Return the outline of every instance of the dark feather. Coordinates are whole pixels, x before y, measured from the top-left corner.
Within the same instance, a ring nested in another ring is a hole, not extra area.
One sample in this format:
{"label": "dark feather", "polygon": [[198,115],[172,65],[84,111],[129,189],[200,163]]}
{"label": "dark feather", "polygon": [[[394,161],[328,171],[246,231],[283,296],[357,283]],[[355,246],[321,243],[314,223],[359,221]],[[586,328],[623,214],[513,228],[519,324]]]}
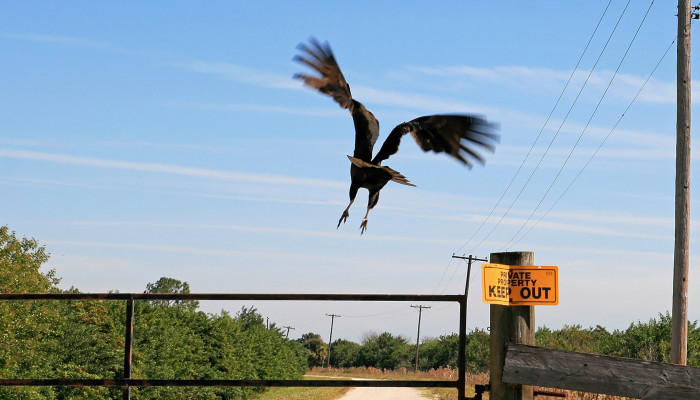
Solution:
{"label": "dark feather", "polygon": [[353,99],[348,85],[337,63],[328,43],[321,44],[312,36],[309,40],[310,47],[304,44],[299,44],[298,49],[305,54],[295,56],[294,60],[308,66],[318,72],[321,76],[313,76],[302,74],[295,74],[294,78],[303,80],[306,85],[332,97],[342,108],[349,109],[353,118],[356,133],[354,154],[356,158],[369,162],[372,158],[373,147],[379,135],[379,126],[375,116],[359,102]]}
{"label": "dark feather", "polygon": [[397,171],[392,169],[387,166],[376,165],[353,157],[348,156],[352,164],[360,168],[368,168],[373,169],[377,171],[381,171],[387,175],[391,181],[405,185],[415,187],[407,178]]}
{"label": "dark feather", "polygon": [[488,122],[482,117],[470,115],[433,115],[420,117],[408,122],[399,125],[393,129],[372,161],[373,164],[379,164],[397,152],[403,135],[409,132],[416,142],[423,151],[432,151],[438,153],[444,152],[470,167],[472,166],[472,159],[483,164],[484,160],[482,156],[474,150],[474,147],[481,147],[492,152],[495,144],[500,138],[495,132],[497,126]]}
{"label": "dark feather", "polygon": [[493,151],[494,145],[499,139],[495,125],[478,116],[468,115],[435,115],[420,117],[396,126],[388,136],[376,156],[372,158],[373,147],[379,135],[379,125],[374,115],[359,102],[353,99],[348,85],[337,63],[328,43],[320,43],[312,37],[308,45],[300,44],[298,48],[302,54],[295,56],[294,60],[303,64],[315,71],[318,75],[295,74],[294,78],[303,80],[306,85],[333,98],[341,107],[349,110],[353,118],[355,130],[355,142],[354,157],[348,156],[351,162],[350,174],[351,182],[349,193],[350,202],[338,221],[338,226],[346,221],[349,215],[349,210],[360,188],[366,188],[369,192],[367,211],[361,225],[361,234],[366,230],[370,210],[377,204],[381,189],[390,181],[410,186],[415,186],[401,173],[381,164],[385,160],[398,151],[401,140],[406,133],[410,133],[422,150],[448,154],[471,168],[473,160],[483,164],[485,159],[475,150],[479,148]]}

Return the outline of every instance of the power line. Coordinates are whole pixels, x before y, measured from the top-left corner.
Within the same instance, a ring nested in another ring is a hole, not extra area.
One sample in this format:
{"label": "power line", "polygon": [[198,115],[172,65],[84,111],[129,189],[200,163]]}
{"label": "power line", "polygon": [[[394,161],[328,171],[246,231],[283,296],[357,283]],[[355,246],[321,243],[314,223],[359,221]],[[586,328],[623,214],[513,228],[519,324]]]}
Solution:
{"label": "power line", "polygon": [[[501,251],[511,245],[512,242],[520,233],[531,220],[534,214],[538,210],[558,179],[571,158],[572,154],[576,149],[603,101],[628,54],[652,7],[654,2],[652,1],[649,6],[625,52],[599,100],[574,145],[571,149],[562,165],[547,189],[536,206],[522,225],[509,241],[499,250]],[[619,25],[620,20],[617,21]],[[629,5],[629,0],[627,4]]]}
{"label": "power line", "polygon": [[[472,241],[492,216],[502,201],[526,163],[544,131],[570,84],[602,23],[603,20],[607,13],[612,1],[610,0],[604,10],[588,40],[588,41],[581,54],[566,83],[529,150],[505,189],[496,203],[489,213],[465,243],[457,249],[457,253],[472,242]],[[536,167],[516,197],[496,224],[479,243],[471,248],[470,253],[478,247],[489,237],[500,224],[518,199],[534,174]],[[444,279],[452,263],[452,259],[450,259],[433,291],[435,293]],[[456,274],[457,266],[455,266],[443,292],[446,291]],[[558,130],[550,144],[537,165],[538,167],[549,150],[554,139],[559,132]],[[590,73],[581,89],[582,91],[590,77]]]}
{"label": "power line", "polygon": [[560,132],[581,95],[589,80],[608,46],[622,19],[626,12],[631,0],[628,1],[618,19],[605,44],[598,56],[586,79],[580,89],[556,132],[545,151],[540,158],[537,164],[526,181],[521,188],[518,194],[511,203],[498,222],[489,232],[486,237],[471,249],[470,252],[480,246],[495,230],[500,224],[520,197],[524,190],[527,186],[536,172],[558,136]]}
{"label": "power line", "polygon": [[[550,120],[554,112],[558,106],[563,96],[577,71],[579,66],[602,22],[611,4],[612,0],[610,0],[606,7],[579,58],[558,98],[555,103],[546,120],[539,132],[527,154],[520,165],[504,191],[497,202],[486,217],[472,235],[457,251],[458,252],[468,245],[490,218],[503,199],[522,169],[531,154],[543,132]],[[443,271],[443,278],[445,273]]]}
{"label": "power line", "polygon": [[666,50],[661,58],[646,79],[631,101],[606,136],[576,175],[549,208],[523,235],[509,246],[513,246],[518,243],[534,229],[542,220],[559,202],[568,191],[576,180],[577,180],[606,142],[638,97],[646,85],[668,53],[674,44],[677,38],[674,39]]}

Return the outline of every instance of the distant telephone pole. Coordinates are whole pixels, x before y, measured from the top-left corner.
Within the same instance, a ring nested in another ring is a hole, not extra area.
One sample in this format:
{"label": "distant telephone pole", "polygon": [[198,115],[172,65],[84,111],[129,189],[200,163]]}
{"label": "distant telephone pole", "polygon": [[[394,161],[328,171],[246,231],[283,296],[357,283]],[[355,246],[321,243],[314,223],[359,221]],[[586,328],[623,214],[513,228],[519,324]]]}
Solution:
{"label": "distant telephone pole", "polygon": [[282,327],[287,329],[287,330],[285,338],[289,339],[288,338],[289,334],[289,329],[293,330],[296,329],[290,326],[284,326]]}
{"label": "distant telephone pole", "polygon": [[326,314],[326,316],[330,316],[331,317],[331,321],[330,334],[328,345],[329,348],[328,353],[327,368],[331,367],[330,366],[331,349],[332,343],[333,327],[334,323],[334,319],[337,317],[341,317],[340,315],[332,314]]}
{"label": "distant telephone pole", "polygon": [[416,345],[415,372],[419,371],[418,370],[419,348],[420,332],[421,321],[422,311],[424,309],[428,309],[432,308],[429,306],[417,305],[419,306],[411,305],[410,307],[418,309],[419,313],[418,323],[418,327]]}
{"label": "distant telephone pole", "polygon": [[466,277],[465,290],[465,296],[468,297],[470,280],[471,268],[473,262],[476,261],[488,262],[488,259],[483,259],[469,255],[468,257],[462,256],[458,256],[454,254],[453,253],[452,257],[457,259],[468,260],[468,268]]}

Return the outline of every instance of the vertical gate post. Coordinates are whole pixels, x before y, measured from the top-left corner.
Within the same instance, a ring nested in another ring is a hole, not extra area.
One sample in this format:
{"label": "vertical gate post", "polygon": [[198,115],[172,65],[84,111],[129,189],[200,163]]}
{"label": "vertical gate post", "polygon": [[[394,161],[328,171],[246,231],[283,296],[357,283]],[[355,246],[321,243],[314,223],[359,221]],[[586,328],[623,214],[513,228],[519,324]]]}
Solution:
{"label": "vertical gate post", "polygon": [[[126,302],[126,317],[124,363],[124,379],[126,380],[131,379],[133,344],[134,309],[134,302],[133,298],[129,298]],[[123,400],[131,400],[131,386],[127,386],[123,388]]]}
{"label": "vertical gate post", "polygon": [[[508,384],[502,381],[503,369],[505,360],[506,344],[511,343],[535,345],[535,321],[534,306],[514,306],[490,305],[490,400],[533,400],[533,390],[532,386]],[[491,253],[489,262],[507,265],[534,265],[534,252],[503,252],[501,253]]]}
{"label": "vertical gate post", "polygon": [[[459,339],[457,360],[458,368],[458,395],[457,400],[463,400],[466,398],[465,388],[466,382],[466,362],[465,358],[466,342],[466,321],[467,299],[468,290],[464,297],[460,300],[459,305],[460,318],[459,329]],[[468,288],[468,282],[466,287]]]}

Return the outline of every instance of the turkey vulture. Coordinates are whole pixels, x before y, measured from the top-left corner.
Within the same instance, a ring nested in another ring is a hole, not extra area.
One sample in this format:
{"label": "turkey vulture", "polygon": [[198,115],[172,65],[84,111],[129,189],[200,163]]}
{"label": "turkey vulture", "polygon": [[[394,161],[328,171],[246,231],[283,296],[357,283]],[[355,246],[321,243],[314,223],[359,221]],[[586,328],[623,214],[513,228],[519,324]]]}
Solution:
{"label": "turkey vulture", "polygon": [[379,125],[375,116],[351,95],[350,88],[343,75],[327,42],[322,44],[311,36],[309,44],[299,43],[298,50],[302,53],[295,56],[294,60],[309,67],[321,76],[295,74],[293,78],[302,80],[307,86],[331,97],[344,109],[348,109],[353,118],[355,129],[355,146],[353,156],[348,156],[351,162],[350,170],[351,182],[349,193],[350,202],[340,218],[337,227],[346,221],[359,188],[366,188],[369,192],[367,211],[360,227],[362,235],[367,227],[369,211],[377,204],[380,191],[390,180],[404,185],[413,186],[405,176],[387,166],[382,166],[382,162],[397,152],[402,138],[405,134],[410,133],[422,150],[448,154],[471,169],[472,159],[482,164],[485,160],[473,148],[479,146],[492,151],[499,137],[495,132],[496,126],[478,115],[433,115],[420,117],[396,126],[385,140],[378,153],[373,158],[373,147],[379,135]]}

